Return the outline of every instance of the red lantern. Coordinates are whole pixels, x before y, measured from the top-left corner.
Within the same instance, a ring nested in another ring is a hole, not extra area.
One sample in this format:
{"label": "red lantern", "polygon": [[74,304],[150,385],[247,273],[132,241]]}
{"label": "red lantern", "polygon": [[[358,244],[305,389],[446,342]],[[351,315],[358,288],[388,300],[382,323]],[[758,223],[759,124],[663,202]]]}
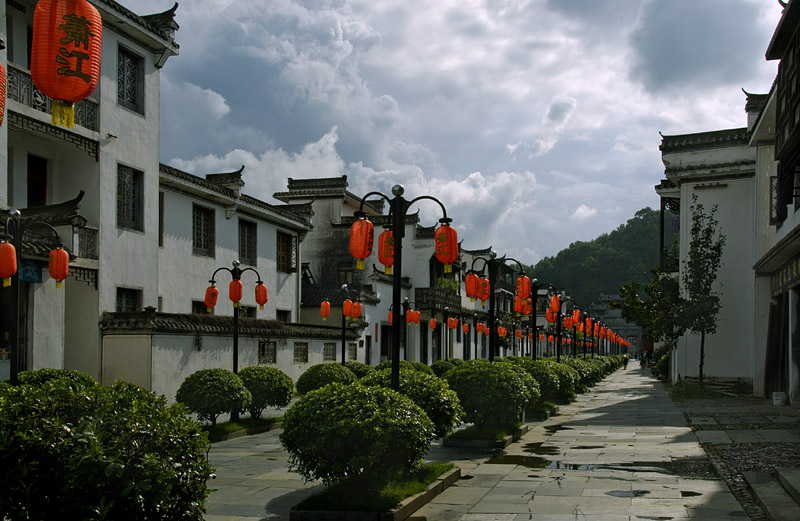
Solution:
{"label": "red lantern", "polygon": [[6,95],[6,86],[7,76],[5,68],[0,65],[0,125],[1,127],[4,118]]}
{"label": "red lantern", "polygon": [[577,308],[573,310],[572,316],[573,322],[578,323],[576,322],[580,322],[581,313],[580,312]]}
{"label": "red lantern", "polygon": [[412,324],[414,321],[414,312],[412,309],[408,309],[405,314],[405,316],[407,324]]}
{"label": "red lantern", "polygon": [[552,326],[556,320],[556,316],[557,314],[552,309],[548,308],[546,311],[546,321]]}
{"label": "red lantern", "polygon": [[488,278],[483,278],[483,277],[479,279],[478,292],[478,297],[481,302],[482,307],[484,307],[486,302],[490,297],[490,282]]}
{"label": "red lantern", "polygon": [[390,325],[394,324],[393,323],[393,317],[394,313],[391,311],[389,311],[388,316],[388,320]]}
{"label": "red lantern", "polygon": [[69,255],[63,248],[59,247],[52,250],[49,255],[49,274],[56,282],[56,288],[62,288],[62,281],[68,277],[69,273]]}
{"label": "red lantern", "polygon": [[541,333],[539,335],[539,342],[543,342],[544,340],[544,335],[545,334]]}
{"label": "red lantern", "polygon": [[476,324],[476,329],[478,333],[483,333],[485,329],[485,324],[481,322],[480,322]]}
{"label": "red lantern", "polygon": [[217,288],[212,284],[212,286],[209,286],[206,291],[204,303],[209,313],[215,306],[217,302],[219,292]]}
{"label": "red lantern", "polygon": [[568,316],[564,318],[563,324],[565,329],[572,329],[573,325],[572,316]]}
{"label": "red lantern", "polygon": [[374,228],[373,223],[366,219],[366,213],[362,212],[355,212],[359,218],[352,224],[350,235],[350,245],[349,247],[351,255],[357,259],[356,269],[363,270],[365,266],[364,260],[371,255],[373,246],[374,236]]}
{"label": "red lantern", "polygon": [[474,302],[479,292],[479,281],[480,279],[477,273],[470,271],[465,277],[465,288],[466,296],[471,299],[469,301]]}
{"label": "red lantern", "polygon": [[515,298],[514,303],[514,310],[516,314],[516,316],[520,316],[521,315],[524,308],[523,298],[521,298],[518,294]]}
{"label": "red lantern", "polygon": [[528,298],[531,294],[531,282],[530,278],[523,274],[519,276],[516,280],[516,290],[517,296],[523,299]]}
{"label": "red lantern", "polygon": [[362,304],[357,301],[353,303],[352,308],[351,317],[354,319],[359,318],[361,314]]}
{"label": "red lantern", "polygon": [[464,334],[468,334],[469,330],[469,325],[466,323],[464,323],[462,327],[463,332]]}
{"label": "red lantern", "polygon": [[515,330],[515,335],[517,339],[522,339],[522,331],[518,329]]}
{"label": "red lantern", "polygon": [[243,286],[241,280],[232,280],[229,286],[229,299],[234,303],[234,307],[238,307],[238,304],[241,300],[242,296]]}
{"label": "red lantern", "polygon": [[15,247],[10,242],[0,241],[0,276],[3,280],[3,287],[8,287],[11,283],[11,277],[17,272],[17,260]]}
{"label": "red lantern", "polygon": [[547,339],[549,343],[555,342],[554,341],[554,337],[553,335],[549,335]]}
{"label": "red lantern", "polygon": [[413,320],[415,324],[415,325],[419,326],[421,318],[421,312],[417,310],[413,312]]}
{"label": "red lantern", "polygon": [[550,309],[554,312],[559,312],[560,310],[561,305],[560,296],[556,294],[557,295],[552,295],[550,298]]}
{"label": "red lantern", "polygon": [[437,324],[437,320],[435,318],[431,318],[429,321],[429,326],[431,330],[435,330]]}
{"label": "red lantern", "polygon": [[532,332],[529,332],[528,335],[528,339],[531,343],[533,341],[534,335]]}
{"label": "red lantern", "polygon": [[448,327],[453,330],[457,328],[458,326],[458,319],[456,318],[448,318]]}
{"label": "red lantern", "polygon": [[348,318],[352,313],[353,306],[353,302],[349,299],[344,299],[342,306],[342,312],[345,318],[346,321]]}
{"label": "red lantern", "polygon": [[263,310],[265,305],[268,300],[268,294],[266,286],[262,282],[258,282],[255,287],[255,298],[256,302],[259,306],[259,309]]}
{"label": "red lantern", "polygon": [[327,300],[325,300],[321,303],[320,308],[320,314],[322,318],[324,322],[330,314],[330,302]]}
{"label": "red lantern", "polygon": [[435,230],[435,252],[437,260],[444,264],[443,273],[448,273],[452,272],[452,263],[457,260],[459,253],[459,249],[456,229],[449,225],[450,219],[440,219],[441,226]]}
{"label": "red lantern", "polygon": [[87,97],[95,90],[99,77],[102,37],[102,20],[98,10],[85,0],[39,0],[34,10],[31,58],[31,74],[34,85],[42,92],[54,100],[51,105],[52,125],[62,123],[65,127],[74,128],[74,116],[72,103]]}
{"label": "red lantern", "polygon": [[392,229],[386,229],[379,235],[378,246],[378,260],[385,268],[385,275],[392,275],[392,268],[394,260],[394,241]]}
{"label": "red lantern", "polygon": [[528,298],[524,300],[523,313],[526,317],[531,314],[533,309],[532,304],[532,298]]}

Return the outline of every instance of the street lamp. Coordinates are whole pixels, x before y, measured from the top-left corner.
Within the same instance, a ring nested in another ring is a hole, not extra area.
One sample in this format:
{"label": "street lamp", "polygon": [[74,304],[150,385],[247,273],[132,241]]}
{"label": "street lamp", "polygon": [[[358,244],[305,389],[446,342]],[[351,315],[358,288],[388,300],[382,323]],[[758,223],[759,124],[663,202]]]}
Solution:
{"label": "street lamp", "polygon": [[16,386],[24,357],[21,352],[20,325],[21,293],[18,267],[22,260],[22,241],[27,230],[35,226],[40,227],[52,233],[56,239],[56,246],[49,254],[49,274],[56,282],[56,287],[61,289],[63,280],[67,279],[69,272],[69,255],[63,248],[63,242],[53,226],[44,222],[34,222],[26,223],[23,219],[20,211],[12,208],[8,211],[3,233],[0,237],[0,277],[3,288],[10,287],[11,295],[10,325],[9,330],[11,351],[10,356],[10,383]]}
{"label": "street lamp", "polygon": [[392,289],[392,308],[394,314],[392,332],[391,388],[399,391],[399,359],[401,338],[400,323],[402,280],[402,244],[405,233],[405,220],[409,207],[416,202],[425,199],[434,201],[440,206],[443,216],[439,221],[441,225],[435,232],[436,250],[436,258],[445,264],[444,271],[451,272],[451,263],[458,258],[459,247],[455,230],[449,223],[453,220],[448,218],[444,205],[433,196],[421,196],[408,200],[403,197],[404,189],[401,185],[393,185],[391,198],[380,192],[375,191],[367,193],[361,200],[359,209],[355,214],[357,219],[351,228],[350,243],[350,253],[361,262],[371,254],[373,239],[372,223],[367,220],[363,208],[366,200],[371,196],[378,196],[388,201],[392,235],[391,239],[393,264],[392,269],[393,284]]}
{"label": "street lamp", "polygon": [[255,288],[255,299],[261,310],[268,300],[267,289],[263,282],[259,273],[256,269],[249,267],[241,269],[239,260],[234,260],[232,263],[233,268],[220,267],[213,272],[212,277],[209,281],[211,285],[206,289],[205,304],[209,313],[216,304],[218,295],[215,278],[218,272],[223,271],[229,272],[232,278],[229,288],[229,298],[233,304],[233,372],[238,374],[238,339],[239,317],[239,303],[242,297],[242,287],[241,277],[243,273],[250,271],[254,272],[258,278]]}

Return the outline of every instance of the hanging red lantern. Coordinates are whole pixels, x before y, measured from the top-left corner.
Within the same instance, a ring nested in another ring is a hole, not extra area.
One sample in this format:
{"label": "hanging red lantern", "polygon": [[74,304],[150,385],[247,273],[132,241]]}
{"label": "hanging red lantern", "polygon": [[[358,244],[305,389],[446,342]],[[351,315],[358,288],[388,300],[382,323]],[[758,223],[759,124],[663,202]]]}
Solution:
{"label": "hanging red lantern", "polygon": [[393,323],[393,317],[394,313],[391,311],[389,311],[388,316],[388,320],[390,325],[394,324]]}
{"label": "hanging red lantern", "polygon": [[478,333],[483,333],[485,328],[485,324],[481,322],[480,322],[476,324],[476,329]]}
{"label": "hanging red lantern", "polygon": [[211,312],[215,306],[217,302],[219,292],[217,288],[213,284],[207,288],[205,296],[204,303],[207,309],[207,312]]}
{"label": "hanging red lantern", "polygon": [[417,310],[413,312],[413,320],[415,324],[415,325],[419,326],[421,318],[421,312]]}
{"label": "hanging red lantern", "polygon": [[516,291],[517,295],[523,299],[528,298],[531,294],[531,282],[530,278],[523,274],[516,279]]}
{"label": "hanging red lantern", "polygon": [[242,297],[243,286],[241,280],[232,280],[229,286],[229,300],[233,303],[233,307],[238,307],[238,303],[241,301]]}
{"label": "hanging red lantern", "polygon": [[0,125],[1,127],[4,118],[6,97],[6,90],[7,76],[5,68],[0,64]]}
{"label": "hanging red lantern", "polygon": [[352,304],[352,309],[351,316],[354,320],[360,317],[361,313],[362,305],[360,302],[357,301]]}
{"label": "hanging red lantern", "polygon": [[373,246],[374,236],[374,228],[373,223],[366,219],[366,212],[356,212],[357,220],[352,224],[350,234],[350,243],[349,247],[351,255],[357,259],[356,269],[363,270],[365,266],[364,260],[371,255]]}
{"label": "hanging red lantern", "polygon": [[476,272],[470,271],[465,277],[465,292],[467,297],[470,298],[470,302],[474,302],[479,292],[479,277]]}
{"label": "hanging red lantern", "polygon": [[259,306],[259,309],[263,310],[265,305],[268,301],[268,292],[266,286],[260,280],[255,287],[255,298],[256,302]]}
{"label": "hanging red lantern", "polygon": [[522,339],[522,332],[520,329],[516,329],[515,331],[515,335],[517,339]]}
{"label": "hanging red lantern", "polygon": [[435,330],[436,329],[437,321],[435,318],[431,318],[429,321],[429,326],[431,330]]}
{"label": "hanging red lantern", "polygon": [[546,311],[546,320],[551,327],[555,322],[556,320],[556,312],[549,308]]}
{"label": "hanging red lantern", "polygon": [[531,343],[533,341],[534,335],[532,332],[529,332],[528,335],[528,339]]}
{"label": "hanging red lantern", "polygon": [[328,300],[324,300],[320,305],[320,314],[322,318],[324,322],[330,314],[330,303]]}
{"label": "hanging red lantern", "polygon": [[69,255],[61,246],[52,250],[49,255],[49,274],[56,282],[56,288],[62,288],[62,281],[68,277],[69,273]]}
{"label": "hanging red lantern", "polygon": [[524,300],[523,310],[523,314],[527,317],[532,313],[533,308],[532,303],[532,298],[528,298]]}
{"label": "hanging red lantern", "polygon": [[450,226],[451,219],[444,218],[439,221],[441,225],[435,232],[435,252],[437,260],[444,264],[443,272],[448,273],[452,272],[452,263],[458,259],[459,251],[457,233],[454,227]]}
{"label": "hanging red lantern", "polygon": [[521,315],[523,310],[524,310],[524,303],[523,298],[522,298],[518,295],[517,295],[514,300],[514,310],[516,314],[516,316],[520,316]]}
{"label": "hanging red lantern", "polygon": [[352,313],[353,306],[353,302],[348,298],[344,300],[342,306],[342,313],[345,318],[346,321],[348,318]]}
{"label": "hanging red lantern", "polygon": [[553,343],[554,341],[554,337],[553,335],[549,335],[547,339],[549,343]]}
{"label": "hanging red lantern", "polygon": [[550,297],[550,309],[554,312],[558,312],[560,311],[561,303],[560,296],[556,294]]}
{"label": "hanging red lantern", "polygon": [[469,330],[469,325],[466,323],[464,323],[462,327],[463,332],[464,334],[468,334]]}
{"label": "hanging red lantern", "polygon": [[565,329],[572,329],[573,325],[572,316],[568,316],[564,318],[563,324]]}
{"label": "hanging red lantern", "polygon": [[579,310],[580,309],[575,308],[573,311],[572,316],[573,322],[577,323],[580,322],[581,314]]}
{"label": "hanging red lantern", "polygon": [[406,323],[411,325],[414,321],[414,312],[412,309],[408,309],[405,313]]}
{"label": "hanging red lantern", "polygon": [[490,298],[491,294],[490,282],[488,278],[483,277],[479,279],[478,292],[478,298],[481,302],[481,306],[485,308],[485,302]]}
{"label": "hanging red lantern", "polygon": [[4,241],[0,241],[0,276],[3,280],[3,287],[8,287],[11,283],[11,278],[17,271],[17,260],[15,247],[10,242]]}
{"label": "hanging red lantern", "polygon": [[545,334],[541,333],[539,335],[539,342],[543,342],[544,340],[544,335]]}
{"label": "hanging red lantern", "polygon": [[381,264],[384,265],[384,270],[386,275],[392,275],[392,268],[394,261],[394,241],[392,229],[386,229],[379,235],[378,244],[378,259]]}
{"label": "hanging red lantern", "polygon": [[453,330],[455,330],[458,326],[458,319],[456,318],[448,318],[448,327]]}
{"label": "hanging red lantern", "polygon": [[53,99],[51,106],[52,125],[62,124],[68,128],[74,128],[74,116],[73,103],[89,96],[95,90],[99,77],[102,41],[102,19],[97,9],[85,0],[39,0],[34,11],[31,56],[31,75],[34,85],[43,93]]}

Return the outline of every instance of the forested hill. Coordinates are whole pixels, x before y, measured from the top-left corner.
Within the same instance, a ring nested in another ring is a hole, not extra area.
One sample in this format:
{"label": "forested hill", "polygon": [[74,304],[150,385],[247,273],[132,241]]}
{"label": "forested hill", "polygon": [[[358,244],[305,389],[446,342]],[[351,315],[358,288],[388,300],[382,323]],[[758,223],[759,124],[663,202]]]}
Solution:
{"label": "forested hill", "polygon": [[599,294],[616,295],[620,285],[636,281],[644,282],[650,278],[650,270],[657,265],[659,257],[659,212],[648,207],[636,212],[635,216],[613,231],[588,242],[575,242],[554,257],[545,257],[534,266],[532,275],[540,281],[549,282],[560,289],[564,289],[582,307],[598,301]]}

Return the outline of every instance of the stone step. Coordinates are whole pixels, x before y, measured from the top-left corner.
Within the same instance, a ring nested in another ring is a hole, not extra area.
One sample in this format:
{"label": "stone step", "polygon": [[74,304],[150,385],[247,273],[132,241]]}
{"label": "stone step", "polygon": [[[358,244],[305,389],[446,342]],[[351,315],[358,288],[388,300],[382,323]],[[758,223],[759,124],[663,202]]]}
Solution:
{"label": "stone step", "polygon": [[770,474],[765,472],[744,472],[743,475],[748,485],[771,521],[795,521],[800,519],[800,505],[784,487],[781,482]]}
{"label": "stone step", "polygon": [[796,503],[800,504],[800,469],[794,468],[776,468],[777,479],[789,495],[793,498]]}

